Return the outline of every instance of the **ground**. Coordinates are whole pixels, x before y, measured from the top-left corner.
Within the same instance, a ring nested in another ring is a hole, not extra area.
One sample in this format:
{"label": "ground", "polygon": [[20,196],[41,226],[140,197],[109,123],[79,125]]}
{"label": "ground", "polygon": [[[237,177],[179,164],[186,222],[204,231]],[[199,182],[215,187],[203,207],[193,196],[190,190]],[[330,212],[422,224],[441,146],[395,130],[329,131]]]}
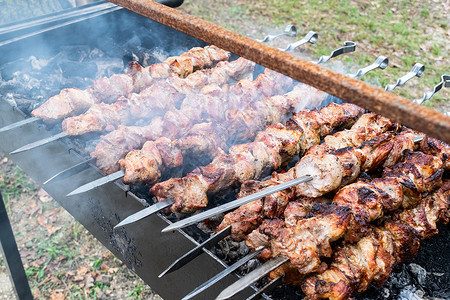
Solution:
{"label": "ground", "polygon": [[[383,85],[395,82],[397,78],[409,71],[416,62],[423,63],[427,69],[421,79],[416,78],[395,92],[410,99],[418,98],[440,81],[440,76],[449,71],[450,59],[450,30],[448,26],[450,13],[450,1],[418,1],[321,1],[317,0],[299,1],[264,0],[260,1],[228,1],[186,0],[181,9],[189,13],[251,37],[260,38],[267,34],[281,32],[286,24],[297,24],[300,36],[311,30],[317,31],[320,37],[317,44],[305,46],[310,57],[326,56],[333,49],[338,47],[346,40],[352,40],[358,43],[358,52],[343,58],[347,71],[354,71],[359,67],[369,65],[379,54],[390,57],[390,67],[384,71],[376,71],[368,75],[365,80]],[[40,188],[33,183],[27,176],[2,154],[0,154],[0,189],[4,198],[34,297],[41,299],[160,299],[148,286],[121,263],[88,232]],[[449,90],[444,88],[427,104],[441,111],[450,111]],[[9,285],[5,266],[0,257],[0,299],[13,299],[13,294]],[[14,3],[7,0],[2,6]],[[289,43],[295,40],[285,39]]]}

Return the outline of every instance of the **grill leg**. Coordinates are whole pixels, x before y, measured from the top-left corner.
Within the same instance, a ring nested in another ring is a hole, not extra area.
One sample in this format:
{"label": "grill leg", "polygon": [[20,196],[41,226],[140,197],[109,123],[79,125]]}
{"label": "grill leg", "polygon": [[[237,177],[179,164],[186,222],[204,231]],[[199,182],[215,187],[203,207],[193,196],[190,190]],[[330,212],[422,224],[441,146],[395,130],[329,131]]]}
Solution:
{"label": "grill leg", "polygon": [[24,300],[33,299],[27,278],[24,269],[17,246],[11,226],[2,197],[0,192],[0,248],[7,265],[17,298],[20,300]]}

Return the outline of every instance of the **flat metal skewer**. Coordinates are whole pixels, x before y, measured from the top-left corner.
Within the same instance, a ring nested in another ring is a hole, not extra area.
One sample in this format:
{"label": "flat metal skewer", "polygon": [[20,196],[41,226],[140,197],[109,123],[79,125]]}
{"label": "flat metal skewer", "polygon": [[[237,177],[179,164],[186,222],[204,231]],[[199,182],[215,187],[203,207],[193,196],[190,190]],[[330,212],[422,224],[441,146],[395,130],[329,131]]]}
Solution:
{"label": "flat metal skewer", "polygon": [[274,279],[261,288],[245,300],[252,300],[259,299],[259,296],[261,296],[261,294],[266,293],[271,291],[277,286],[280,284],[284,276],[279,276]]}
{"label": "flat metal skewer", "polygon": [[185,265],[203,253],[203,249],[210,249],[215,245],[221,240],[227,236],[231,234],[231,225],[229,225],[206,240],[191,250],[175,261],[165,270],[157,277],[162,278],[166,274],[170,273],[177,270]]}
{"label": "flat metal skewer", "polygon": [[216,275],[201,285],[199,286],[190,293],[184,297],[183,296],[182,300],[187,300],[192,298],[216,283],[234,271],[243,265],[250,260],[254,258],[261,253],[262,250],[250,253],[244,257],[239,260],[235,263]]}
{"label": "flat metal skewer", "polygon": [[419,63],[416,63],[413,67],[410,72],[409,72],[405,75],[403,77],[399,78],[395,84],[390,84],[386,85],[385,90],[390,92],[391,91],[395,89],[396,87],[401,86],[411,79],[415,77],[421,77],[425,69],[425,66]]}
{"label": "flat metal skewer", "polygon": [[65,196],[72,196],[78,194],[83,193],[113,181],[118,179],[124,176],[125,172],[122,170],[116,172],[88,183],[79,187],[68,194]]}
{"label": "flat metal skewer", "polygon": [[266,36],[262,39],[254,39],[257,41],[263,43],[271,41],[279,37],[284,36],[289,36],[293,37],[297,35],[297,27],[294,25],[287,25],[283,33],[281,33],[274,35],[268,35]]}
{"label": "flat metal skewer", "polygon": [[368,66],[364,68],[359,69],[356,73],[352,74],[348,74],[346,75],[352,78],[358,78],[364,75],[373,70],[378,69],[376,68],[384,69],[388,66],[389,60],[387,57],[383,56],[379,56],[375,61],[375,62]]}
{"label": "flat metal skewer", "polygon": [[174,200],[170,199],[166,199],[166,200],[161,201],[154,204],[131,215],[127,217],[115,226],[114,225],[114,229],[121,227],[145,218],[165,208],[169,207],[174,204]]}
{"label": "flat metal skewer", "polygon": [[344,46],[335,50],[328,56],[321,56],[318,61],[314,62],[317,64],[321,64],[326,62],[332,58],[336,57],[342,54],[347,53],[354,52],[356,49],[356,43],[351,41],[346,41],[344,44]]}
{"label": "flat metal skewer", "polygon": [[291,51],[307,43],[315,44],[316,43],[318,39],[318,35],[317,33],[313,31],[309,31],[305,36],[304,38],[296,42],[289,44],[285,49],[279,48],[279,50],[284,51]]}
{"label": "flat metal skewer", "polygon": [[206,219],[213,216],[230,210],[238,207],[242,205],[261,198],[274,193],[296,185],[305,182],[309,181],[313,179],[313,177],[306,175],[283,183],[278,185],[267,188],[245,197],[229,202],[214,208],[208,210],[190,217],[186,218],[175,223],[171,224],[162,230],[162,232],[166,232],[174,230],[185,227]]}
{"label": "flat metal skewer", "polygon": [[217,300],[223,300],[228,299],[232,297],[241,291],[250,286],[255,282],[260,279],[266,275],[271,271],[277,268],[283,264],[289,261],[289,258],[283,255],[279,255],[271,259],[264,264],[259,267],[246,275],[222,291],[216,299]]}
{"label": "flat metal skewer", "polygon": [[3,132],[17,128],[27,124],[35,122],[41,120],[41,118],[35,117],[31,117],[26,119],[25,119],[0,128],[0,133]]}
{"label": "flat metal skewer", "polygon": [[432,91],[426,92],[422,98],[413,100],[415,103],[420,104],[424,104],[422,103],[430,99],[433,95],[439,91],[444,87],[450,87],[450,75],[445,74],[447,75],[441,75],[441,81],[436,85]]}
{"label": "flat metal skewer", "polygon": [[81,162],[66,169],[59,172],[48,179],[44,182],[43,183],[44,185],[49,183],[51,181],[59,180],[67,178],[84,170],[88,168],[90,163],[94,163],[96,160],[96,158],[91,158],[89,159]]}
{"label": "flat metal skewer", "polygon": [[40,146],[47,144],[51,142],[68,136],[68,134],[64,132],[62,132],[60,133],[55,135],[38,141],[28,144],[17,149],[11,152],[10,154],[14,154],[22,152],[33,149]]}

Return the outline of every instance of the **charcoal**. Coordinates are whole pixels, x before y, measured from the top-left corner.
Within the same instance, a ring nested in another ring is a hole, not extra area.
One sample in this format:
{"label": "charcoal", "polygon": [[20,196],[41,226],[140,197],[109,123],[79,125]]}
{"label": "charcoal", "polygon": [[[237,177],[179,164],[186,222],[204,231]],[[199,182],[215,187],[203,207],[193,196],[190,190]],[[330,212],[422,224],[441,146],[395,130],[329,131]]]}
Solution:
{"label": "charcoal", "polygon": [[427,274],[426,270],[419,265],[414,263],[412,263],[407,266],[408,271],[412,274],[412,276],[416,278],[416,279],[420,285],[424,285]]}
{"label": "charcoal", "polygon": [[62,76],[68,78],[72,78],[70,77],[76,76],[94,79],[97,72],[98,71],[97,64],[93,62],[88,62],[64,61],[59,64],[60,67],[62,72]]}

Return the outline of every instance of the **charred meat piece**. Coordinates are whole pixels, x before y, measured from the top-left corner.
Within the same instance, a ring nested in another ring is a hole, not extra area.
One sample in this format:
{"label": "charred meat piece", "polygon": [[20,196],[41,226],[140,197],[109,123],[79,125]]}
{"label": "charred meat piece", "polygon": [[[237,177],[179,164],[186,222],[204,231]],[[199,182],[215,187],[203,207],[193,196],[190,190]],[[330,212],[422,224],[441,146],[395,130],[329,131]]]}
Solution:
{"label": "charred meat piece", "polygon": [[[395,166],[396,173],[390,173],[369,183],[363,181],[351,184],[338,191],[334,197],[332,204],[318,204],[314,206],[309,214],[295,223],[276,222],[265,220],[255,233],[250,234],[247,239],[247,247],[266,247],[266,245],[258,245],[254,240],[254,236],[263,241],[261,234],[265,234],[270,242],[270,252],[266,251],[266,255],[276,256],[280,254],[288,256],[292,267],[296,268],[300,276],[312,272],[320,272],[323,267],[320,257],[330,257],[332,253],[330,243],[342,238],[346,241],[355,243],[368,234],[368,229],[371,223],[380,218],[386,213],[391,212],[403,207],[406,191],[415,187],[421,202],[430,190],[422,187],[421,180],[434,181],[432,188],[442,186],[442,160],[419,152],[412,152],[404,157],[404,161]],[[412,186],[407,188],[403,183],[405,176],[410,178]],[[414,167],[416,171],[414,179],[408,176],[411,171]],[[431,165],[432,171],[422,167],[426,164]]]}
{"label": "charred meat piece", "polygon": [[449,211],[450,205],[450,182],[446,182],[439,190],[426,197],[417,207],[395,213],[392,217],[387,218],[381,227],[369,226],[367,235],[355,244],[345,244],[336,249],[330,266],[323,272],[309,276],[302,284],[302,288],[309,299],[327,298],[332,299],[346,299],[366,290],[369,284],[373,282],[378,285],[384,284],[391,272],[394,264],[401,264],[407,259],[415,256],[422,241],[438,233],[436,222],[448,223],[450,219]]}
{"label": "charred meat piece", "polygon": [[[80,135],[89,132],[96,132],[111,131],[117,128],[118,125],[130,125],[140,120],[151,120],[153,117],[162,115],[168,110],[174,110],[185,98],[187,93],[194,93],[206,85],[211,84],[220,84],[223,82],[213,82],[218,78],[209,76],[211,71],[209,70],[200,70],[190,75],[186,78],[182,79],[177,76],[171,76],[165,79],[156,82],[145,89],[138,94],[134,93],[128,97],[112,104],[107,104],[101,103],[91,106],[87,112],[78,116],[67,118],[62,122],[63,130],[70,135]],[[222,64],[215,68],[222,68],[229,71],[229,76],[226,78],[219,77],[218,80],[229,79],[231,75],[240,74],[236,69],[244,68],[248,72],[252,72],[254,63],[241,58],[236,61]]]}
{"label": "charred meat piece", "polygon": [[[82,113],[94,104],[102,102],[109,103],[113,103],[121,97],[126,97],[133,92],[137,93],[152,83],[156,79],[167,78],[173,73],[186,75],[190,74],[196,69],[211,66],[220,61],[228,60],[229,53],[214,46],[208,46],[204,48],[194,48],[189,51],[184,53],[177,57],[169,58],[165,62],[144,68],[136,63],[131,63],[128,74],[116,74],[108,78],[99,79],[94,81],[91,87],[83,91],[75,88],[70,88],[62,90],[60,94],[54,96],[49,99],[39,107],[32,111],[32,116],[38,117],[49,123],[54,123],[64,118]],[[179,60],[189,62],[180,66],[175,66]],[[200,53],[206,53],[206,55],[200,55]]]}
{"label": "charred meat piece", "polygon": [[[227,188],[237,183],[252,179],[256,179],[265,174],[288,163],[294,155],[304,151],[300,145],[308,145],[303,140],[309,140],[304,133],[308,130],[306,126],[313,123],[318,123],[315,127],[320,132],[328,132],[321,130],[321,122],[325,122],[328,128],[336,128],[345,123],[351,123],[349,119],[354,121],[363,111],[356,106],[349,104],[332,104],[318,111],[305,110],[296,114],[288,120],[286,124],[294,122],[295,126],[276,124],[268,127],[257,135],[255,142],[232,146],[229,150],[229,154],[222,154],[215,158],[212,163],[207,166],[198,168],[183,178],[170,180],[157,184],[151,189],[151,193],[157,197],[159,201],[169,198],[175,199],[175,203],[171,209],[185,213],[194,211],[205,206],[208,200],[207,193],[214,193]],[[320,115],[322,111],[326,111],[330,116],[334,110],[334,117],[324,120]],[[188,189],[193,189],[196,193],[190,193]],[[185,192],[179,194],[180,190]],[[313,132],[316,135],[321,134]]]}

